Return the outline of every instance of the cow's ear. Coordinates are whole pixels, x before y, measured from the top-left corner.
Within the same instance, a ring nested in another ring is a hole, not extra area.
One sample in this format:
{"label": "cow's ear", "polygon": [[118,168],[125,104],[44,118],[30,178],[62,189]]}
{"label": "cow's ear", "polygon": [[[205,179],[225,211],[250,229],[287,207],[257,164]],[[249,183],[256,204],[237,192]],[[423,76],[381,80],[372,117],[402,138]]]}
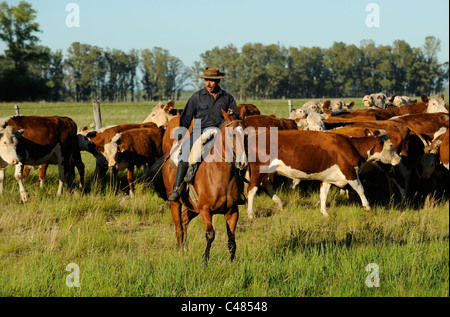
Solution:
{"label": "cow's ear", "polygon": [[168,108],[173,109],[175,107],[174,102],[173,100],[169,100],[166,106],[166,107],[170,107]]}
{"label": "cow's ear", "polygon": [[24,131],[24,129],[20,129],[16,131],[16,133],[17,137],[21,137],[23,135]]}
{"label": "cow's ear", "polygon": [[351,102],[349,102],[351,103],[345,106],[349,109],[353,108],[353,107],[355,103],[353,101]]}
{"label": "cow's ear", "polygon": [[387,100],[391,103],[393,103],[394,99],[395,99],[396,95],[393,95]]}
{"label": "cow's ear", "polygon": [[443,93],[441,96],[441,97],[443,100],[445,96],[444,95]]}
{"label": "cow's ear", "polygon": [[365,129],[365,131],[364,131],[366,136],[371,137],[375,136],[375,134],[369,129]]}
{"label": "cow's ear", "polygon": [[325,110],[330,110],[331,108],[331,101],[329,100],[327,100],[323,103],[322,108],[325,112]]}
{"label": "cow's ear", "polygon": [[428,102],[429,100],[427,96],[426,95],[422,95],[421,98],[422,102]]}

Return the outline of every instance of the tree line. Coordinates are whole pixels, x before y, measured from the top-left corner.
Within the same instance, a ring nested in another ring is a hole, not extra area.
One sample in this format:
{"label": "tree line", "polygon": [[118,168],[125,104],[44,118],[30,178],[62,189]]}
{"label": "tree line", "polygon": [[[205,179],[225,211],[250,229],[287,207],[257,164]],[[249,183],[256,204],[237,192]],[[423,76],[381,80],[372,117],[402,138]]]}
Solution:
{"label": "tree line", "polygon": [[0,39],[8,46],[0,57],[0,100],[8,101],[25,100],[72,101],[86,101],[92,98],[113,102],[120,101],[179,99],[181,92],[187,89],[201,89],[204,83],[196,77],[203,73],[205,66],[216,65],[229,76],[220,83],[222,87],[239,99],[347,97],[360,96],[370,93],[383,92],[388,95],[412,95],[429,94],[442,91],[448,82],[449,72],[449,62],[439,63],[437,56],[441,44],[440,40],[432,36],[426,37],[422,47],[412,47],[404,40],[397,40],[391,45],[376,45],[372,40],[362,40],[359,46],[336,42],[330,48],[310,47],[285,47],[279,44],[264,45],[260,43],[247,43],[239,49],[232,44],[221,47],[216,47],[201,54],[200,59],[190,67],[185,66],[181,60],[160,47],[126,52],[78,42],[72,43],[65,53],[60,50],[52,51],[47,47],[39,44],[37,33],[41,32],[36,21],[36,12],[29,3],[22,1],[15,7],[4,2],[0,3]]}

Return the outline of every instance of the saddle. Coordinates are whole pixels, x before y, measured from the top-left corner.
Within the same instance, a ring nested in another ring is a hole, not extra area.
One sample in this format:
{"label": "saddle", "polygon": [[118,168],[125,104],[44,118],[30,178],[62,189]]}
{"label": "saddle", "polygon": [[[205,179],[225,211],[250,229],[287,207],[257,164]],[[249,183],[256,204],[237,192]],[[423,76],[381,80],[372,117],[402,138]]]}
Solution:
{"label": "saddle", "polygon": [[[186,190],[183,190],[181,194],[184,198],[188,194],[192,201],[195,208],[198,202],[198,195],[193,185],[195,177],[196,172],[198,168],[202,161],[202,158],[206,157],[212,148],[214,144],[213,140],[215,136],[219,131],[216,129],[206,129],[201,135],[194,143],[192,147],[191,151],[189,155],[189,166],[188,170],[184,179],[184,183],[186,186]],[[172,152],[169,159],[169,163],[171,167],[176,170],[178,166],[180,159],[182,150],[182,146],[183,142],[186,138],[186,136],[177,146]]]}

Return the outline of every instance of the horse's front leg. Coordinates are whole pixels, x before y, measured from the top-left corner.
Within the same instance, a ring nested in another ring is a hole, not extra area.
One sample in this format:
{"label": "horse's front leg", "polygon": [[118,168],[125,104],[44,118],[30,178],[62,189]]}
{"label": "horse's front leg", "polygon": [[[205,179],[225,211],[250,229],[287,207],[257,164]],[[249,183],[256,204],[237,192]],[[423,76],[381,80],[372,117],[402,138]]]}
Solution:
{"label": "horse's front leg", "polygon": [[202,220],[206,228],[206,240],[207,244],[203,258],[204,264],[206,265],[209,259],[210,250],[213,240],[214,242],[215,236],[215,232],[212,223],[212,215],[209,209],[210,208],[202,208],[204,209],[200,212]]}
{"label": "horse's front leg", "polygon": [[231,213],[225,215],[226,220],[227,224],[228,246],[229,251],[231,256],[231,261],[233,261],[235,257],[236,249],[235,234],[235,230],[238,219],[239,214],[237,205],[235,206],[231,212]]}
{"label": "horse's front leg", "polygon": [[179,247],[180,252],[181,251],[183,250],[184,238],[181,209],[181,203],[172,201],[170,201],[170,205],[172,217],[173,220],[175,225],[176,235]]}
{"label": "horse's front leg", "polygon": [[187,251],[187,229],[189,224],[191,220],[197,216],[198,216],[198,213],[191,211],[186,208],[185,208],[182,213],[182,247],[183,251]]}

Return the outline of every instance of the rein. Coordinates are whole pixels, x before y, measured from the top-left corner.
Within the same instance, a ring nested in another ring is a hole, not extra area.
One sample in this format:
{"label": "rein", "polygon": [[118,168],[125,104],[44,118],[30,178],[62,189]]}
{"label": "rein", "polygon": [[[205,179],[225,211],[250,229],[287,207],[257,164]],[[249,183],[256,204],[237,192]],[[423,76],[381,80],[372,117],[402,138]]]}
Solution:
{"label": "rein", "polygon": [[[236,154],[234,150],[233,151],[233,161],[231,162],[227,162],[226,158],[221,154],[223,153],[218,153],[222,159],[223,159],[225,163],[229,164],[231,166],[235,163],[236,159]],[[242,122],[246,127],[245,122],[246,121],[239,119],[238,120],[234,120],[229,122],[226,124],[225,123],[225,128],[234,123]]]}

